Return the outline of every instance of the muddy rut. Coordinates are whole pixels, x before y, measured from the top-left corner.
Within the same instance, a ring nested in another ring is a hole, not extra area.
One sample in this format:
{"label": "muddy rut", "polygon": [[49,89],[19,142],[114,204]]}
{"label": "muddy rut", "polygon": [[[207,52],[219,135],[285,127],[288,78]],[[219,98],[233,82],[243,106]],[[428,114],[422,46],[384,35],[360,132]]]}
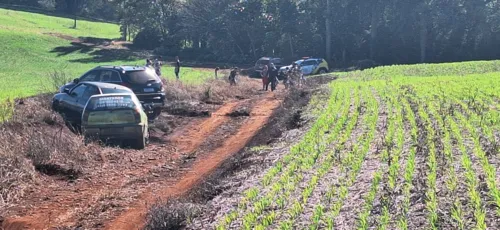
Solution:
{"label": "muddy rut", "polygon": [[[167,136],[168,144],[152,144],[147,151],[153,151],[158,154],[158,159],[152,159],[134,167],[115,168],[106,175],[72,184],[59,181],[49,181],[47,185],[41,185],[33,195],[24,199],[23,204],[12,208],[4,220],[0,229],[53,229],[63,227],[73,228],[78,227],[97,229],[138,229],[144,226],[144,218],[149,206],[159,199],[163,199],[183,195],[199,183],[219,166],[226,159],[243,148],[252,137],[267,123],[273,112],[280,104],[282,99],[273,93],[264,93],[249,99],[225,103],[208,118],[196,119]],[[120,209],[112,206],[108,216],[91,213],[87,215],[81,215],[98,201],[102,200],[108,194],[113,194],[123,200],[130,200]],[[242,106],[248,107],[250,111],[250,116],[243,118],[233,118],[226,115]],[[165,166],[173,168],[171,176],[157,175],[150,180],[150,174],[160,166]],[[183,164],[170,166],[170,162],[178,162],[194,152],[201,152],[193,161]],[[138,185],[132,186],[134,179]],[[88,221],[96,224],[88,225]],[[214,141],[219,143],[205,143]]]}

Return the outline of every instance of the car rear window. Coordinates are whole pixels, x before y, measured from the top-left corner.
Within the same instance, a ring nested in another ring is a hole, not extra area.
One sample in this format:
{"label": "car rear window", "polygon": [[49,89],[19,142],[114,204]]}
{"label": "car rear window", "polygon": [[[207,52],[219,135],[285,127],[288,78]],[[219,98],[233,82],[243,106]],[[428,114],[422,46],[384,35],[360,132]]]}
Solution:
{"label": "car rear window", "polygon": [[126,81],[132,84],[145,84],[149,82],[154,80],[155,82],[159,80],[158,76],[151,70],[139,70],[137,71],[129,71],[125,73],[126,79]]}
{"label": "car rear window", "polygon": [[131,95],[123,95],[119,96],[96,97],[90,99],[86,108],[87,111],[103,111],[107,110],[126,109],[134,109],[137,107],[135,102]]}
{"label": "car rear window", "polygon": [[101,88],[103,94],[107,94],[122,93],[131,93],[131,91],[124,89],[107,88]]}

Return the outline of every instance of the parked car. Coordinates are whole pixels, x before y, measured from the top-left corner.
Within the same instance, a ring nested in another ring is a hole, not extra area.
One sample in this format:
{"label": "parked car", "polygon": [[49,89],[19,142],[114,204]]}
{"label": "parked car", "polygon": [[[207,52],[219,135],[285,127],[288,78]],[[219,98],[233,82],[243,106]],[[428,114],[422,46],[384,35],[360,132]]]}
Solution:
{"label": "parked car", "polygon": [[262,57],[255,63],[254,70],[250,76],[250,77],[257,78],[261,78],[261,73],[265,65],[270,65],[272,62],[278,70],[279,69],[283,66],[283,61],[281,58],[269,57]]}
{"label": "parked car", "polygon": [[[311,75],[322,74],[327,73],[329,70],[328,64],[325,59],[319,58],[303,58],[303,59],[295,61],[296,64],[300,65],[303,74],[307,76],[307,75]],[[291,69],[292,65],[287,65],[289,66],[284,66],[280,68],[279,72],[279,76],[283,76],[283,74],[287,67]]]}
{"label": "parked car", "polygon": [[165,102],[165,90],[162,82],[153,69],[147,67],[131,66],[98,66],[85,73],[80,77],[73,80],[74,81],[59,88],[61,93],[67,89],[71,89],[81,82],[100,82],[116,84],[130,88],[136,95],[147,110],[146,110],[150,119],[153,119],[160,115],[161,111],[161,106],[163,106]]}
{"label": "parked car", "polygon": [[84,108],[82,115],[82,133],[87,140],[99,139],[104,140],[126,140],[133,147],[137,149],[144,149],[149,139],[148,119],[138,98],[132,93],[122,93],[120,94],[104,94],[91,96]]}
{"label": "parked car", "polygon": [[77,84],[70,89],[65,88],[62,93],[55,94],[52,101],[52,109],[60,114],[64,117],[65,121],[74,126],[79,126],[81,123],[81,116],[85,106],[90,98],[95,95],[108,94],[125,93],[129,93],[133,94],[132,90],[126,87],[114,84],[97,82],[82,82]]}

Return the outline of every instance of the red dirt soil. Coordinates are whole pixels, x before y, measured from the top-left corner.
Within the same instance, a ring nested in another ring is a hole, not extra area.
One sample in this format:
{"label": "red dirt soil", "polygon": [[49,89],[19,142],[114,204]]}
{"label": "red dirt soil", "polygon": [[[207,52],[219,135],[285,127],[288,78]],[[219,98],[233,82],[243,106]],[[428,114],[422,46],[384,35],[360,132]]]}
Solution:
{"label": "red dirt soil", "polygon": [[[123,183],[123,178],[114,178],[110,184],[103,184],[97,185],[89,183],[84,183],[78,193],[64,191],[62,194],[54,194],[58,197],[56,202],[51,202],[45,206],[39,207],[35,210],[31,210],[32,214],[28,216],[20,218],[6,219],[3,224],[3,229],[46,229],[52,225],[56,225],[64,223],[75,213],[71,204],[84,200],[89,200],[94,195],[101,195],[95,192],[99,190],[118,186]],[[180,130],[174,134],[173,145],[178,150],[172,155],[175,157],[180,155],[179,151],[192,151],[197,148],[208,134],[213,131],[228,118],[223,116],[213,116],[200,122],[193,122],[185,128]],[[216,114],[224,114],[233,109],[238,103],[232,102],[226,104],[214,113]],[[126,174],[139,175],[147,173],[151,168],[158,164],[156,161],[155,164],[150,164],[149,167],[142,167],[138,171],[124,172],[121,174]],[[189,137],[187,142],[183,137]]]}
{"label": "red dirt soil", "polygon": [[[73,186],[69,186],[65,183],[58,182],[49,186],[41,185],[38,192],[43,196],[27,197],[16,214],[21,217],[12,216],[5,218],[0,229],[51,229],[62,226],[72,226],[78,221],[76,216],[91,202],[96,200],[103,195],[103,191],[112,191],[122,188],[127,181],[124,175],[130,175],[137,178],[143,178],[154,168],[161,164],[180,158],[184,154],[188,154],[197,150],[214,131],[230,119],[226,114],[250,100],[239,101],[226,103],[208,118],[194,121],[171,134],[170,142],[167,146],[163,145],[155,145],[148,147],[149,151],[161,151],[171,156],[167,159],[152,160],[135,167],[120,169],[119,173],[104,175],[99,178],[78,183]],[[250,118],[246,119],[242,125],[237,129],[236,134],[223,141],[222,146],[208,152],[206,156],[197,159],[187,172],[176,179],[166,179],[153,188],[148,188],[144,191],[140,191],[137,201],[126,211],[108,225],[106,229],[136,229],[144,226],[144,218],[150,204],[154,203],[158,199],[165,199],[169,197],[182,195],[200,182],[220,165],[226,159],[243,148],[252,137],[265,125],[272,114],[274,109],[278,107],[281,101],[276,98],[273,92],[255,99],[255,105],[252,109]],[[50,200],[44,200],[39,197],[50,197]],[[161,191],[155,194],[152,190]],[[60,189],[57,185],[62,185]]]}
{"label": "red dirt soil", "polygon": [[200,182],[212,172],[225,160],[233,154],[244,148],[251,139],[267,122],[276,108],[280,105],[280,101],[275,99],[273,94],[268,94],[257,106],[252,109],[252,114],[257,114],[246,121],[239,129],[237,133],[225,141],[222,146],[211,152],[209,156],[198,160],[193,167],[194,168],[185,175],[173,186],[164,183],[164,189],[160,189],[160,193],[149,192],[145,194],[139,199],[140,201],[129,210],[121,215],[114,221],[109,224],[106,228],[111,230],[118,229],[140,229],[144,228],[145,221],[145,216],[148,210],[148,204],[154,203],[158,199],[162,200],[183,195]]}

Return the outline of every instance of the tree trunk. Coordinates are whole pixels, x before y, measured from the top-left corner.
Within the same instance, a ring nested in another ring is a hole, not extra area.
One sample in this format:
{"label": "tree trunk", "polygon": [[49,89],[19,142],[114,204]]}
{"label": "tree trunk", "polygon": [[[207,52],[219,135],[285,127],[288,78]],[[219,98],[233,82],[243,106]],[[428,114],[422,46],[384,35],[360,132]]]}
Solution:
{"label": "tree trunk", "polygon": [[73,29],[76,29],[77,27],[77,15],[75,12],[74,17],[74,24]]}
{"label": "tree trunk", "polygon": [[331,8],[330,4],[330,0],[326,0],[326,14],[325,27],[326,25],[325,32],[325,39],[326,45],[325,43],[326,53],[326,58],[330,63],[331,59],[331,12],[330,8]]}
{"label": "tree trunk", "polygon": [[375,55],[376,40],[379,21],[379,2],[375,2],[374,6],[372,6],[371,22],[370,29],[370,59],[374,61]]}
{"label": "tree trunk", "polygon": [[347,66],[346,59],[346,49],[344,48],[342,48],[342,62],[344,66]]}
{"label": "tree trunk", "polygon": [[255,47],[255,43],[253,38],[252,35],[251,35],[249,30],[247,30],[247,34],[249,38],[251,45],[252,53],[255,60],[257,57]]}
{"label": "tree trunk", "polygon": [[295,57],[293,46],[292,38],[291,34],[287,34],[289,35],[289,42],[291,54],[292,57]]}
{"label": "tree trunk", "polygon": [[420,62],[423,63],[425,62],[426,58],[427,40],[427,24],[426,15],[423,13],[421,13],[420,22]]}
{"label": "tree trunk", "polygon": [[228,28],[227,30],[228,34],[233,41],[234,45],[237,47],[240,52],[242,56],[244,56],[244,52],[242,48],[239,45],[237,41],[232,34]]}

